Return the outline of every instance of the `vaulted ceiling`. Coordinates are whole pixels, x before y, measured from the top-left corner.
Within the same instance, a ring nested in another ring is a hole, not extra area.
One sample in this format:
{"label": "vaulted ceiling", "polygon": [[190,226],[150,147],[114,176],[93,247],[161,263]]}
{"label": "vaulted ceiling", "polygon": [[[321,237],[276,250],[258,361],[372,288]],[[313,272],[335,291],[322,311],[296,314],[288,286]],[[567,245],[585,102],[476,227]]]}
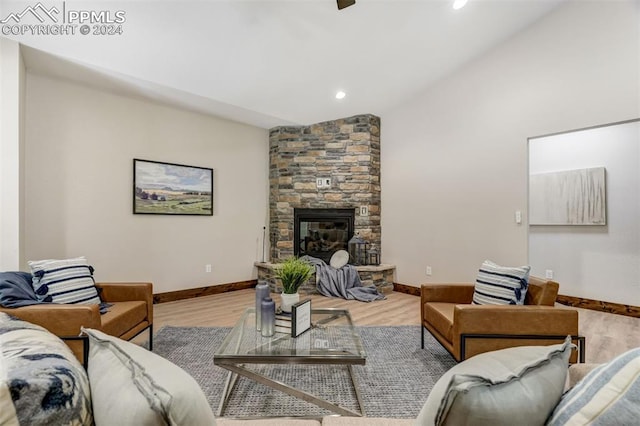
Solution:
{"label": "vaulted ceiling", "polygon": [[[398,105],[409,101],[419,93],[521,31],[561,4],[565,0],[470,0],[464,9],[453,10],[453,0],[358,0],[355,5],[339,11],[335,0],[177,1],[64,1],[65,10],[125,11],[121,35],[5,35],[29,47],[23,50],[26,64],[31,71],[80,81],[133,95],[138,95],[266,128],[286,124],[308,124],[361,113],[383,114]],[[0,18],[21,11],[33,2],[0,0]],[[338,89],[347,93],[343,100],[334,99]],[[49,7],[63,2],[42,2]]]}

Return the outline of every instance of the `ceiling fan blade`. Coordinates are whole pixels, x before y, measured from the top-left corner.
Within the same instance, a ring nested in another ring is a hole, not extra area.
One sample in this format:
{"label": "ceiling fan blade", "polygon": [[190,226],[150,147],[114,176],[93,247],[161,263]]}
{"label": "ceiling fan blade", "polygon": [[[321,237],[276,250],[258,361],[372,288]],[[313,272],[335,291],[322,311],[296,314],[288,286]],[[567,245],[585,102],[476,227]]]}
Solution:
{"label": "ceiling fan blade", "polygon": [[340,10],[353,5],[356,3],[356,0],[337,0],[337,5],[339,10]]}

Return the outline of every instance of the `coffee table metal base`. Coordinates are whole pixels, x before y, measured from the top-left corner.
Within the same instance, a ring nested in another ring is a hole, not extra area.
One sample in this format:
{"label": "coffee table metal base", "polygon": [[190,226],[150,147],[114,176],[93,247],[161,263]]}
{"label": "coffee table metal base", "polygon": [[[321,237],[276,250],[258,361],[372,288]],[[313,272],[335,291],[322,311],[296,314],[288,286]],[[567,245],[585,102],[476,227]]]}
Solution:
{"label": "coffee table metal base", "polygon": [[237,364],[229,362],[221,362],[217,365],[230,371],[223,391],[222,398],[217,413],[218,418],[223,416],[228,399],[239,375],[246,377],[254,381],[300,399],[316,405],[340,415],[358,417],[365,416],[364,406],[361,397],[356,377],[353,371],[352,365],[345,365],[348,369],[358,404],[360,409],[360,413],[345,408],[309,393],[290,386],[282,382],[257,373],[246,368],[241,364]]}

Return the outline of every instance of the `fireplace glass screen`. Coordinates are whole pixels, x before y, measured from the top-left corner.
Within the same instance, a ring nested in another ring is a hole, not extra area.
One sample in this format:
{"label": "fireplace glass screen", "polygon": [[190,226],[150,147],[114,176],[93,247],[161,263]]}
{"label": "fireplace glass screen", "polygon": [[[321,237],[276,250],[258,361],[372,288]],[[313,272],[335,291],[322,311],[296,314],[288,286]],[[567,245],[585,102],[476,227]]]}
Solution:
{"label": "fireplace glass screen", "polygon": [[296,209],[294,234],[297,242],[294,251],[296,255],[301,256],[307,255],[322,259],[327,263],[337,250],[348,250],[348,242],[353,234],[354,211],[351,209]]}

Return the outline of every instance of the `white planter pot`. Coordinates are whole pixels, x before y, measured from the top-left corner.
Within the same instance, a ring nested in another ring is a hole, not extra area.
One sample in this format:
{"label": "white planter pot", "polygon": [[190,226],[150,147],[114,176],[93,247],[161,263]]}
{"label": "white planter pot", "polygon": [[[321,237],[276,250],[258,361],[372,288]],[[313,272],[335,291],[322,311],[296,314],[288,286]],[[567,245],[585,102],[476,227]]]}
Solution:
{"label": "white planter pot", "polygon": [[298,293],[290,294],[282,293],[281,296],[281,308],[283,312],[291,312],[291,306],[299,302],[300,298]]}

